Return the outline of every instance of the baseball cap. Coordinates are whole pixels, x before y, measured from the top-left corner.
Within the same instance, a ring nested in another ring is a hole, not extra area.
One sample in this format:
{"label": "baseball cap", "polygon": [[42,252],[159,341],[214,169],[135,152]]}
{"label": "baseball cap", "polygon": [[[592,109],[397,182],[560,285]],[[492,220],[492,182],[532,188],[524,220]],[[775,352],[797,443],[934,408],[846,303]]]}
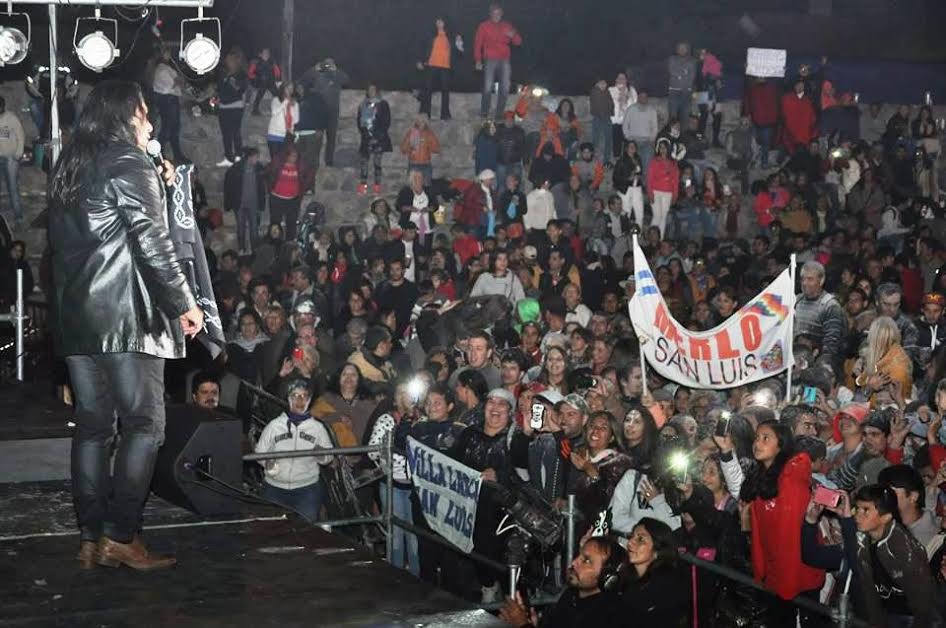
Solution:
{"label": "baseball cap", "polygon": [[568,405],[574,408],[584,414],[588,414],[589,410],[586,400],[580,395],[576,393],[571,393],[563,398],[563,404]]}
{"label": "baseball cap", "polygon": [[531,245],[528,245],[524,248],[523,255],[526,259],[536,259],[538,255],[538,252],[535,246]]}
{"label": "baseball cap", "polygon": [[494,398],[504,401],[508,404],[510,408],[514,408],[516,404],[516,400],[512,393],[504,388],[494,388],[487,394],[487,399]]}
{"label": "baseball cap", "polygon": [[554,406],[565,399],[559,392],[554,390],[549,389],[541,392],[535,395],[535,398],[545,401]]}

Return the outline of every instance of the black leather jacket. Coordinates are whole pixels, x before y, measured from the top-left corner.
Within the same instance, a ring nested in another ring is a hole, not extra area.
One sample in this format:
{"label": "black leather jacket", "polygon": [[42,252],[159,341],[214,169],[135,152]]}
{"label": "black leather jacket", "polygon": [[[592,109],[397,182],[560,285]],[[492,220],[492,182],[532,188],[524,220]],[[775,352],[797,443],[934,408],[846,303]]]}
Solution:
{"label": "black leather jacket", "polygon": [[178,317],[196,305],[168,232],[164,185],[143,150],[127,144],[112,144],[82,168],[78,178],[83,181],[75,202],[65,205],[51,201],[48,230],[53,272],[52,327],[58,352],[63,355],[135,352],[166,358],[183,358],[185,351],[184,337]]}

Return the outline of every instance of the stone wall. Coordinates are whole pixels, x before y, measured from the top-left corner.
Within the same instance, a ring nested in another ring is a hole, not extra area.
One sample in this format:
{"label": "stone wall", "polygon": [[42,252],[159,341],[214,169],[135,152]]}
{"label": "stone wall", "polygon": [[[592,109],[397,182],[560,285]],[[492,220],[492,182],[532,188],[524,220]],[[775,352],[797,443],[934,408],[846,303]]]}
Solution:
{"label": "stone wall", "polygon": [[[318,169],[316,198],[328,207],[328,222],[333,227],[356,222],[367,209],[372,195],[358,196],[355,191],[358,180],[358,149],[359,137],[355,124],[356,110],[364,94],[357,90],[344,90],[342,98],[335,167]],[[434,159],[434,175],[452,178],[473,178],[473,141],[481,123],[478,94],[454,93],[451,97],[452,121],[435,119],[439,111],[439,95],[432,100],[435,117],[431,125],[441,142],[444,151]],[[200,178],[205,185],[211,206],[221,206],[224,169],[214,166],[223,156],[218,123],[215,116],[194,117],[188,110],[182,117],[182,143],[185,151],[198,166]],[[384,156],[384,195],[392,197],[405,182],[407,162],[396,147],[418,111],[418,102],[410,92],[389,92],[384,94],[392,109],[391,137],[396,151]],[[36,218],[45,207],[45,175],[37,168],[25,167],[21,169],[21,191],[28,216],[27,224]],[[251,116],[248,109],[244,120],[243,135],[246,145],[258,146],[265,160],[268,156],[265,139],[268,116]],[[208,243],[217,251],[236,246],[234,216],[228,213],[225,217],[225,224]],[[31,257],[37,260],[45,245],[45,230],[41,228],[22,230],[17,236],[26,239]],[[8,108],[23,112],[27,99],[18,83],[0,87],[0,94],[7,98]],[[730,128],[738,118],[740,104],[736,101],[721,102],[724,128]],[[572,97],[585,131],[591,130],[587,96]],[[721,150],[710,150],[707,157],[720,167],[725,160]],[[36,135],[27,113],[20,115],[29,136]],[[651,99],[664,118],[666,108],[663,99]],[[946,107],[937,107],[936,117],[946,117]],[[891,105],[885,115],[894,112]],[[607,193],[608,182],[601,193]]]}

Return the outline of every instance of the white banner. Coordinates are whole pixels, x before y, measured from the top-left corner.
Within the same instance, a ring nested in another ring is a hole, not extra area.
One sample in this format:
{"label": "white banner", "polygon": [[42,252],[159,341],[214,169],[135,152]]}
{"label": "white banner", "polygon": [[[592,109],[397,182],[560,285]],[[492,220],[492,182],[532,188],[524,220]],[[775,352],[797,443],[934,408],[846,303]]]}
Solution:
{"label": "white banner", "polygon": [[629,304],[629,314],[647,361],[660,375],[684,386],[700,389],[724,389],[746,384],[773,376],[788,368],[792,361],[792,318],[794,314],[794,285],[788,269],[745,306],[716,328],[703,332],[693,332],[672,318],[643,253],[635,241],[634,250],[635,276],[635,292]]}
{"label": "white banner", "polygon": [[408,436],[407,451],[407,460],[414,487],[420,502],[425,519],[430,527],[466,554],[473,550],[473,532],[481,483],[481,473],[462,464]]}
{"label": "white banner", "polygon": [[784,77],[786,68],[787,56],[787,51],[782,49],[748,48],[746,60],[746,75],[765,78],[774,77]]}

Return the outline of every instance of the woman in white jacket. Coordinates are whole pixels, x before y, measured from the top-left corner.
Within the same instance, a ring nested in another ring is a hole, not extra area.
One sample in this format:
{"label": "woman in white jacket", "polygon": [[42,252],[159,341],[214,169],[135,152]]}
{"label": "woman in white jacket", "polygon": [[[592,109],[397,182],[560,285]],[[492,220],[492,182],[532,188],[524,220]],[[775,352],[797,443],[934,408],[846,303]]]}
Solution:
{"label": "woman in white jacket", "polygon": [[[313,456],[268,460],[259,462],[265,467],[263,495],[266,499],[286,506],[313,522],[318,520],[322,502],[320,478],[320,466],[331,463],[332,456]],[[288,391],[289,410],[279,415],[266,426],[260,436],[255,448],[256,453],[262,453],[321,449],[334,447],[327,429],[323,423],[309,414],[311,394],[305,381],[295,380],[289,384]]]}
{"label": "woman in white jacket", "polygon": [[292,135],[299,118],[299,105],[294,96],[292,83],[286,81],[280,86],[278,94],[272,98],[271,111],[267,134],[267,141],[271,159],[280,151],[287,137]]}
{"label": "woman in white jacket", "polygon": [[650,517],[666,523],[673,531],[681,527],[681,518],[673,512],[662,491],[643,473],[635,469],[631,469],[626,472],[617,485],[610,503],[612,514],[612,530],[621,536],[627,538],[637,523],[644,517]]}

